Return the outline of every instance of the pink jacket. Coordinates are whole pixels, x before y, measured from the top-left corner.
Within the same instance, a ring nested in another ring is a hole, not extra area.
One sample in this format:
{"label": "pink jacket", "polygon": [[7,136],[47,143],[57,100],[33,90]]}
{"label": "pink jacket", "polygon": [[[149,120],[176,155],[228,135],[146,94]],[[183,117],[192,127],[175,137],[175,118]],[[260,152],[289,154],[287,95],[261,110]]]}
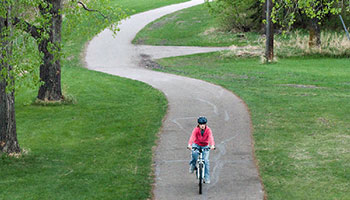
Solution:
{"label": "pink jacket", "polygon": [[215,145],[215,144],[211,129],[207,126],[202,137],[201,132],[201,131],[199,127],[195,127],[190,138],[188,142],[189,147],[190,146],[194,143],[199,145],[200,146],[208,146],[209,144],[211,145]]}

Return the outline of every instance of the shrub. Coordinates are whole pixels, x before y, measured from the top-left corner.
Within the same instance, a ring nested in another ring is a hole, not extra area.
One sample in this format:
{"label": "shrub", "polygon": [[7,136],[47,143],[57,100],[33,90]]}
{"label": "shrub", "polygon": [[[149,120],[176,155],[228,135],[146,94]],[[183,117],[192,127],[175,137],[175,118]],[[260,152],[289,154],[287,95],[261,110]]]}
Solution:
{"label": "shrub", "polygon": [[233,31],[246,32],[261,26],[262,22],[260,17],[263,16],[261,14],[262,7],[259,1],[253,0],[244,0],[246,1],[238,0],[215,0],[212,2],[207,1],[207,5],[209,9],[211,14],[215,16],[218,20],[219,25],[222,30],[227,31]]}

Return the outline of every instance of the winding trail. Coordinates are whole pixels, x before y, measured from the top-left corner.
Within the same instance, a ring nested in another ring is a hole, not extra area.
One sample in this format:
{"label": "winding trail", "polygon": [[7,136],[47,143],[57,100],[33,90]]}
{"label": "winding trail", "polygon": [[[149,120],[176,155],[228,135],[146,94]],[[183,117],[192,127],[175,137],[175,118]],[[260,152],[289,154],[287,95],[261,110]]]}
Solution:
{"label": "winding trail", "polygon": [[[148,70],[139,66],[141,59],[141,54],[147,54],[155,58],[221,50],[222,48],[172,47],[137,46],[130,44],[137,32],[149,23],[162,16],[184,8],[190,7],[205,2],[201,0],[193,0],[189,2],[169,6],[134,15],[119,26],[121,30],[115,39],[111,31],[105,30],[91,40],[86,50],[85,61],[89,69],[103,72],[144,82],[162,91],[166,96],[169,102],[168,113],[163,124],[158,145],[155,152],[155,172],[154,199],[170,200],[175,199],[218,199],[222,200],[229,199],[248,199],[257,200],[265,198],[258,172],[254,162],[251,134],[251,123],[249,114],[243,101],[229,91],[218,86],[199,80]],[[198,195],[198,186],[194,176],[188,174],[188,164],[190,156],[190,152],[186,150],[187,141],[193,128],[196,124],[196,118],[201,115],[207,116],[209,124],[213,131],[217,147],[217,151],[211,151],[211,184],[205,185],[203,195]]]}

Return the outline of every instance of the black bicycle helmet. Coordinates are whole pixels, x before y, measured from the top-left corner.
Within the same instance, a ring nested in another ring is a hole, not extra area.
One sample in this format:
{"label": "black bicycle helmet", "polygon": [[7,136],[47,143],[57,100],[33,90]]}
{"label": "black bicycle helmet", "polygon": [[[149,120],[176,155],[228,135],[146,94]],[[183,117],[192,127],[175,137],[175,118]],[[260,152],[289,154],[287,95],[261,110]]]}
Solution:
{"label": "black bicycle helmet", "polygon": [[206,124],[207,122],[207,118],[205,117],[199,117],[197,121],[198,121],[198,124]]}

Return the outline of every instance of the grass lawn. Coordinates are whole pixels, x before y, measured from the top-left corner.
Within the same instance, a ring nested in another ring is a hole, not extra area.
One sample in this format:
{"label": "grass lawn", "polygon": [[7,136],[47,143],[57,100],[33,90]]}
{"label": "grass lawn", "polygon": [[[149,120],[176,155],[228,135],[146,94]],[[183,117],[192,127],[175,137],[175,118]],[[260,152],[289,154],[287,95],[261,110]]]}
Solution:
{"label": "grass lawn", "polygon": [[[344,46],[333,39],[338,47],[328,46],[329,51],[323,55],[336,54],[340,58],[333,58],[312,55],[312,52],[307,52],[308,56],[294,56],[304,54],[304,49],[308,48],[306,44],[297,37],[293,40],[275,37],[281,41],[288,41],[287,45],[279,42],[275,52],[281,57],[277,63],[266,65],[260,63],[260,58],[254,57],[249,58],[236,56],[232,53],[213,53],[162,59],[157,62],[164,67],[162,71],[178,74],[208,81],[222,86],[238,95],[247,103],[252,115],[254,130],[255,149],[264,185],[269,199],[316,199],[350,199],[349,182],[350,162],[350,102],[350,59],[341,57],[341,55],[348,55],[348,50],[344,49],[339,53],[333,53]],[[134,42],[157,45],[180,45],[215,46],[257,44],[262,43],[255,37],[249,37],[250,33],[246,33],[244,38],[238,40],[237,34],[229,33],[222,37],[223,33],[209,30],[215,30],[216,22],[209,16],[203,5],[181,11],[164,17],[150,25],[140,32]],[[297,49],[298,45],[303,44],[303,49]],[[288,35],[289,39],[295,35]]]}
{"label": "grass lawn", "polygon": [[[18,139],[21,147],[28,153],[19,158],[11,158],[4,155],[0,156],[0,199],[75,199],[150,199],[151,185],[153,181],[151,164],[152,156],[152,151],[167,105],[165,97],[158,91],[143,83],[88,70],[84,68],[80,60],[85,43],[104,27],[91,26],[93,16],[89,18],[69,34],[63,31],[64,51],[68,58],[62,59],[62,83],[64,93],[76,100],[75,104],[43,106],[32,104],[37,94],[37,89],[22,88],[16,92],[16,114]],[[112,5],[117,2],[126,8],[139,12],[173,3],[183,2],[185,0],[168,0],[164,1],[154,0],[125,0],[121,1],[112,1]]]}
{"label": "grass lawn", "polygon": [[202,4],[167,15],[149,24],[141,31],[140,31],[132,42],[136,44],[159,45],[173,45],[177,46],[181,45],[186,46],[228,46],[232,45],[241,46],[257,44],[257,38],[260,36],[256,33],[246,33],[242,38],[242,34],[238,34],[219,31],[217,25],[216,21],[208,12],[206,5]]}
{"label": "grass lawn", "polygon": [[350,95],[350,59],[321,58],[313,57],[281,59],[277,64],[266,65],[260,64],[258,58],[222,58],[219,53],[214,53],[158,60],[160,64],[165,67],[164,71],[197,78],[220,85],[232,91],[238,95],[247,103],[252,115],[256,154],[259,164],[262,177],[269,199],[350,199],[349,185],[350,162],[350,112],[350,105],[349,101]]}
{"label": "grass lawn", "polygon": [[184,2],[188,1],[190,0],[114,0],[113,2],[116,4],[120,5],[124,8],[126,8],[130,10],[130,14],[142,12],[156,8],[172,4]]}
{"label": "grass lawn", "polygon": [[152,148],[155,144],[156,136],[166,109],[166,100],[160,92],[142,83],[86,70],[80,67],[65,68],[63,80],[65,91],[74,95],[77,104],[54,106],[42,106],[30,104],[37,91],[20,91],[17,97],[16,106],[18,137],[22,149],[30,152],[19,159],[2,156],[0,162],[1,177],[0,191],[0,199],[146,199],[150,197],[151,183],[153,182],[151,174],[151,166]]}

